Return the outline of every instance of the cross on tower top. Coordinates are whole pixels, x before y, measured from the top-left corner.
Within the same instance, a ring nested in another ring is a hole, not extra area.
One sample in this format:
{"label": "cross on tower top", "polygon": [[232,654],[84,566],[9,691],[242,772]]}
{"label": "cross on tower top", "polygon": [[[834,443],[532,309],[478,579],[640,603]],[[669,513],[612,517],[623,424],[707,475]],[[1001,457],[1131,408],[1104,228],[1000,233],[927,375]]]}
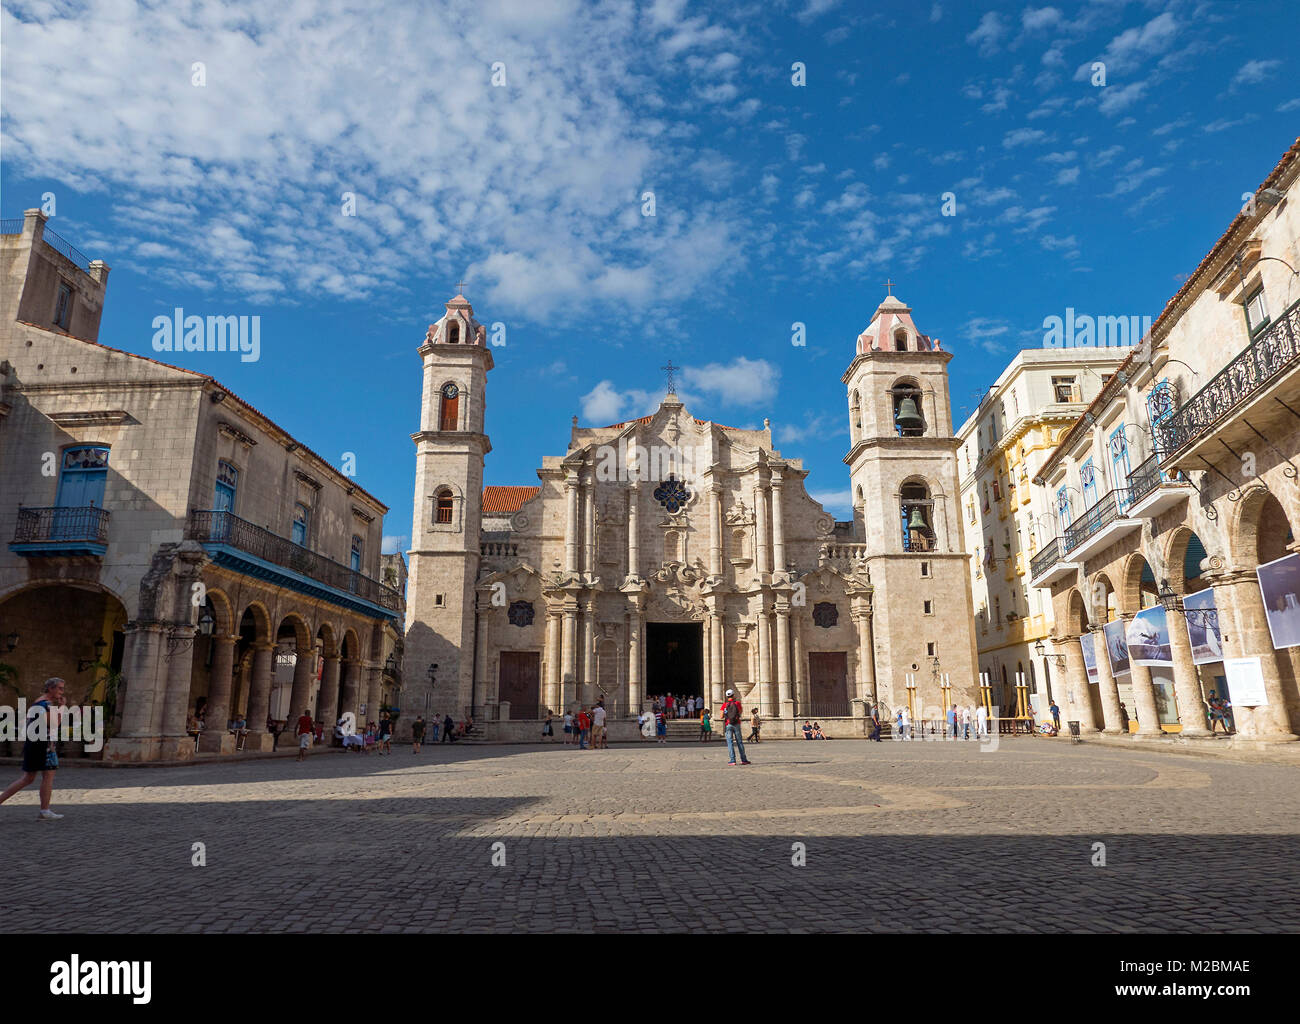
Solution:
{"label": "cross on tower top", "polygon": [[666,366],[660,368],[667,374],[668,393],[675,393],[675,373],[681,367],[675,367],[670,359]]}
{"label": "cross on tower top", "polygon": [[888,279],[885,283],[887,288],[887,294],[892,296],[892,287],[896,285],[892,280]]}
{"label": "cross on tower top", "polygon": [[456,287],[457,289],[457,294],[462,294],[466,283],[462,281],[457,283]]}

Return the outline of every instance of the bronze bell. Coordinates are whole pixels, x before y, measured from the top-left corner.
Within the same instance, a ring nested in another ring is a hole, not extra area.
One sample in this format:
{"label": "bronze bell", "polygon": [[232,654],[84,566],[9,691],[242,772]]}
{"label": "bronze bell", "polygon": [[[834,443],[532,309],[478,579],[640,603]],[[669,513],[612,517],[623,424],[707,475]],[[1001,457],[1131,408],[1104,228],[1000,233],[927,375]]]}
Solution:
{"label": "bronze bell", "polygon": [[908,524],[909,531],[928,531],[929,527],[924,515],[924,506],[916,505],[911,508],[909,515]]}
{"label": "bronze bell", "polygon": [[915,400],[911,395],[907,395],[901,400],[896,418],[896,423],[903,431],[918,430],[924,429],[924,422],[918,410]]}

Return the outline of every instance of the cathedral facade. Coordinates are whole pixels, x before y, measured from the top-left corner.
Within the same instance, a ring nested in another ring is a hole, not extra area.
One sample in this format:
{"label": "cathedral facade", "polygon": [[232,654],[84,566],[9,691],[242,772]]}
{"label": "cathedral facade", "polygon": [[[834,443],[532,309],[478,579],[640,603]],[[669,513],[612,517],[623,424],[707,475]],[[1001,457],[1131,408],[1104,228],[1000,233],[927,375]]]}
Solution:
{"label": "cathedral facade", "polygon": [[603,698],[617,720],[641,713],[651,694],[704,695],[716,709],[728,688],[770,720],[861,718],[877,702],[885,715],[907,706],[915,719],[947,703],[973,704],[978,693],[972,607],[960,512],[946,368],[951,355],[914,327],[908,307],[891,295],[879,306],[844,373],[852,444],[847,456],[855,517],[840,523],[807,493],[803,463],[774,449],[770,429],[738,429],[694,416],[671,390],[651,416],[603,427],[573,427],[567,453],[543,457],[536,486],[484,487],[486,379],[494,360],[469,302],[457,294],[422,345],[423,385],[408,593],[403,706],[489,722],[530,721]]}

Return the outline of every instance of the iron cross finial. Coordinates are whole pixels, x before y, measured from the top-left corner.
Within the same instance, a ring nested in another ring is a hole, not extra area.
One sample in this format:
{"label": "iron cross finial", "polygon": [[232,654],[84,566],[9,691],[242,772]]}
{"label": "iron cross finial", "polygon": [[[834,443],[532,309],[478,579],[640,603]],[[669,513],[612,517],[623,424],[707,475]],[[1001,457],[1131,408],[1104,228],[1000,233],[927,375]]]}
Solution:
{"label": "iron cross finial", "polygon": [[660,368],[666,373],[669,393],[675,393],[675,374],[681,367],[675,367],[670,359],[666,365]]}
{"label": "iron cross finial", "polygon": [[887,294],[892,296],[892,287],[896,285],[892,280],[888,279],[885,283],[887,288]]}
{"label": "iron cross finial", "polygon": [[463,295],[463,291],[466,283],[462,281],[457,283],[457,294]]}

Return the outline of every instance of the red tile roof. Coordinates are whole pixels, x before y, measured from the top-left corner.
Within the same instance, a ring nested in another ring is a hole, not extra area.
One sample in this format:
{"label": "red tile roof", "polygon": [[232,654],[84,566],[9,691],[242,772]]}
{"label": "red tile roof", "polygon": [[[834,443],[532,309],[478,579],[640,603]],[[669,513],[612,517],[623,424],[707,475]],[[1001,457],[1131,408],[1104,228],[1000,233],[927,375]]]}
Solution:
{"label": "red tile roof", "polygon": [[485,486],[482,495],[482,513],[514,513],[525,503],[540,492],[540,486],[524,486],[506,485],[504,486]]}

